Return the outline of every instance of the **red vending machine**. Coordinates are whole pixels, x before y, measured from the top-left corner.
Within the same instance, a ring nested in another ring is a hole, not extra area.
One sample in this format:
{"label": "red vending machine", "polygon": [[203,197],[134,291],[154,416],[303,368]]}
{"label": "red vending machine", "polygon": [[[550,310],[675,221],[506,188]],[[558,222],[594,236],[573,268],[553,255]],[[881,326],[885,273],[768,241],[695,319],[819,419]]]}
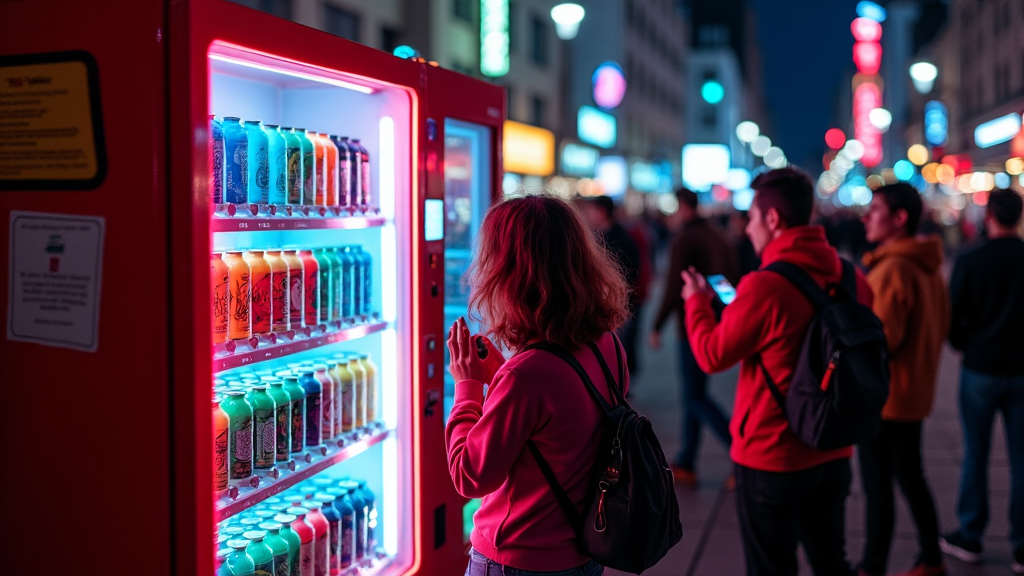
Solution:
{"label": "red vending machine", "polygon": [[[454,233],[465,245],[466,200],[454,201],[452,180],[473,179],[468,223],[473,230],[498,185],[504,98],[501,88],[385,53],[221,0],[0,1],[0,204],[9,224],[0,246],[8,286],[2,297],[8,325],[0,347],[7,398],[0,404],[3,438],[25,438],[15,473],[5,475],[0,506],[20,523],[9,545],[23,551],[10,567],[12,574],[55,573],[114,565],[156,575],[255,574],[298,565],[302,574],[459,574],[464,568],[463,505],[448,480],[444,449],[446,293],[454,270],[444,252]],[[58,542],[38,537],[59,525],[81,528]]]}

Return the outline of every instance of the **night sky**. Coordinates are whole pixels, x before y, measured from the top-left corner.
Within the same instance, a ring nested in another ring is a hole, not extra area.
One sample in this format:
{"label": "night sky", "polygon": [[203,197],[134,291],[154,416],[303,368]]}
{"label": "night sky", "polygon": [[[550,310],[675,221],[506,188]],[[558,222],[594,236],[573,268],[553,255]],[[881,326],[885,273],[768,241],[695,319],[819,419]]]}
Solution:
{"label": "night sky", "polygon": [[758,36],[762,58],[766,107],[772,122],[767,134],[786,154],[789,161],[818,174],[822,169],[820,160],[824,150],[824,133],[831,125],[837,91],[845,69],[854,67],[851,60],[853,40],[849,25],[856,16],[856,0],[751,0],[757,15]]}

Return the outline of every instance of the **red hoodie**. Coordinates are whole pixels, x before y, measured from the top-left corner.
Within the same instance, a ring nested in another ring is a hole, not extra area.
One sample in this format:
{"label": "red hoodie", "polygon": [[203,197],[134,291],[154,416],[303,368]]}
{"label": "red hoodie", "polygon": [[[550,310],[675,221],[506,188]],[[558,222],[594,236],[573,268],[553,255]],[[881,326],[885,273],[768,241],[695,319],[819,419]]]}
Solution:
{"label": "red hoodie", "polygon": [[[795,370],[806,333],[814,314],[812,305],[793,284],[775,272],[757,271],[746,275],[738,285],[736,299],[725,308],[720,322],[716,321],[710,296],[699,293],[686,302],[686,322],[691,346],[699,366],[707,373],[721,372],[742,361],[730,428],[732,436],[731,458],[738,464],[757,470],[776,472],[799,471],[833,460],[852,456],[852,447],[829,451],[819,451],[805,445],[790,429],[783,413],[770,391],[756,360],[759,354],[773,379],[785,394]],[[779,260],[798,265],[821,285],[838,283],[841,279],[842,265],[835,249],[828,245],[822,227],[804,226],[786,230],[766,247],[762,255],[762,267]],[[862,273],[857,271],[857,300],[870,307],[874,297]]]}
{"label": "red hoodie", "polygon": [[[472,379],[457,382],[455,402],[446,431],[449,470],[458,492],[467,498],[482,498],[482,504],[474,516],[472,547],[493,561],[515,568],[531,571],[562,571],[584,564],[591,560],[576,550],[573,531],[525,442],[532,438],[551,467],[560,484],[580,510],[601,436],[602,412],[574,370],[561,359],[545,351],[533,350],[515,355],[503,365],[488,388],[486,403],[483,394],[483,384]],[[601,367],[589,348],[574,354],[607,401],[612,402]],[[617,379],[615,343],[609,332],[596,343]],[[622,389],[628,390],[628,372]]]}

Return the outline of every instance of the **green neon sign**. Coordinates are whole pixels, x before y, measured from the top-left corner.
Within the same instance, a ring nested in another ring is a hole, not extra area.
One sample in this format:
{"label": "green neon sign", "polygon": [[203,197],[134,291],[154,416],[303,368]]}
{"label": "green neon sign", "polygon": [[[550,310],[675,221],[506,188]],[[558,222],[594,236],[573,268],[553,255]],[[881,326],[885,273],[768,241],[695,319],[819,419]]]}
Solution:
{"label": "green neon sign", "polygon": [[509,71],[510,66],[509,51],[509,0],[481,0],[481,62],[480,67],[483,74],[490,77],[498,77],[506,75]]}

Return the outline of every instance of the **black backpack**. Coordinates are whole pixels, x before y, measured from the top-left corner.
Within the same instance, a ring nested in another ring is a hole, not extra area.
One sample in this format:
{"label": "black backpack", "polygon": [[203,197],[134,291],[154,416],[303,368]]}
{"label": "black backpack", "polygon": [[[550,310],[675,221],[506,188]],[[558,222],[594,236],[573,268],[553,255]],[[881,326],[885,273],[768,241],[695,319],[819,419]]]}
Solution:
{"label": "black backpack", "polygon": [[841,285],[830,286],[827,293],[800,267],[780,260],[770,264],[763,269],[781,275],[798,288],[817,310],[806,335],[800,357],[787,393],[783,395],[759,358],[760,367],[773,395],[785,414],[792,430],[806,445],[819,450],[832,450],[874,439],[877,435],[882,417],[882,410],[888,398],[890,377],[887,344],[882,323],[870,308],[857,302],[854,266],[844,260]]}
{"label": "black backpack", "polygon": [[[530,345],[523,350],[540,349],[558,356],[575,370],[604,413],[604,429],[581,515],[559,483],[552,470],[532,439],[527,444],[575,532],[578,551],[603,565],[617,570],[638,574],[657,563],[682,537],[679,508],[674,489],[672,473],[649,420],[632,409],[626,401],[601,353],[593,343],[588,345],[600,364],[615,404],[611,406],[598,391],[584,369],[573,355],[557,344],[544,342]],[[615,339],[620,383],[624,381],[624,368],[617,336]]]}

